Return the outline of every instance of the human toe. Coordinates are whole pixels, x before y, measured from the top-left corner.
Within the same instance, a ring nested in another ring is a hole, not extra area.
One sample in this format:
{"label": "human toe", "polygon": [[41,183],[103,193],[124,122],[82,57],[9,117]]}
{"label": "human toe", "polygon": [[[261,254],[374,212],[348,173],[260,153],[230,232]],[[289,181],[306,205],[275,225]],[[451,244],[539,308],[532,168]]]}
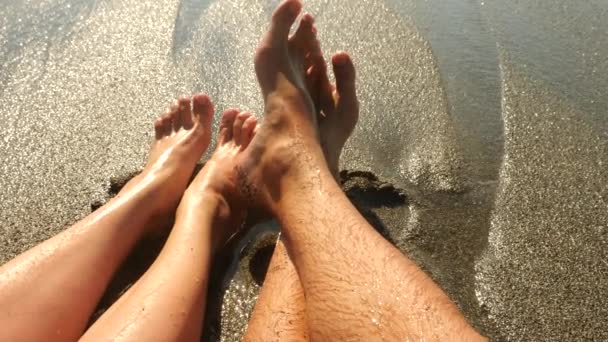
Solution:
{"label": "human toe", "polygon": [[358,113],[358,102],[356,92],[356,73],[354,65],[349,55],[344,52],[340,52],[333,56],[332,61],[336,82],[336,89],[338,97],[338,106],[340,110],[352,113]]}
{"label": "human toe", "polygon": [[291,28],[301,10],[302,6],[300,0],[285,0],[277,7],[273,13],[271,27],[268,33],[269,35],[269,41],[275,44],[281,44],[286,42]]}
{"label": "human toe", "polygon": [[191,102],[191,98],[187,96],[183,96],[179,98],[178,102],[180,121],[184,128],[188,129],[192,127],[193,123],[192,117]]}
{"label": "human toe", "polygon": [[246,149],[249,145],[255,134],[255,131],[258,125],[258,122],[256,117],[255,116],[251,116],[243,123],[241,136],[241,142],[240,147],[241,151]]}
{"label": "human toe", "polygon": [[241,145],[242,141],[242,129],[243,125],[247,119],[248,119],[253,115],[249,112],[245,111],[238,114],[233,124],[233,139],[236,145]]}
{"label": "human toe", "polygon": [[222,115],[219,127],[218,145],[221,146],[227,143],[232,140],[233,134],[233,130],[234,122],[237,116],[241,112],[237,109],[227,109]]}
{"label": "human toe", "polygon": [[196,94],[192,99],[192,118],[194,123],[198,124],[207,129],[211,126],[211,122],[213,117],[214,108],[210,98],[204,94]]}

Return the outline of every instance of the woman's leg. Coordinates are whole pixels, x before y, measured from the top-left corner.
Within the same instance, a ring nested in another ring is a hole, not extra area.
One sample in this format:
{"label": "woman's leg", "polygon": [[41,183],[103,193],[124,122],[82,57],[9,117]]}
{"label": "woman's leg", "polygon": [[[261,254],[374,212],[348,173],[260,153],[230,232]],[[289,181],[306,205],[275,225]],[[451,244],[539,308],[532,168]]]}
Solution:
{"label": "woman's leg", "polygon": [[156,261],[138,282],[101,317],[83,336],[82,341],[200,341],[205,308],[209,273],[213,256],[238,229],[243,222],[246,204],[235,198],[237,184],[234,175],[235,158],[246,148],[253,136],[257,121],[250,113],[239,113],[235,109],[224,112],[218,139],[218,148],[185,193],[176,213],[176,221],[168,240]]}
{"label": "woman's leg", "polygon": [[0,268],[0,341],[75,341],[81,336],[91,315],[114,273],[136,243],[153,223],[172,215],[186,187],[195,166],[209,144],[212,106],[208,97],[203,94],[193,97],[194,116],[191,112],[191,98],[182,98],[172,106],[171,110],[155,122],[156,137],[150,153],[149,160],[142,174],[133,179],[117,196],[104,206],[70,228],[13,259]]}

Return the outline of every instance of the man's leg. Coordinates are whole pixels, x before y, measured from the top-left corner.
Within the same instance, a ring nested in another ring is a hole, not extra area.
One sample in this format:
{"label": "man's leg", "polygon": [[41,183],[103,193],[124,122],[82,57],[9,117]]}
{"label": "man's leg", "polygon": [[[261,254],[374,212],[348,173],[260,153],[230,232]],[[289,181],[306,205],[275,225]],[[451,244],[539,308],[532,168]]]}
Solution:
{"label": "man's leg", "polygon": [[293,264],[288,255],[283,242],[279,239],[277,243],[269,265],[267,274],[261,290],[244,338],[246,342],[269,341],[309,341],[307,322],[306,318],[304,293],[297,273]]}
{"label": "man's leg", "polygon": [[195,166],[210,142],[211,106],[207,96],[194,96],[194,122],[191,116],[191,98],[182,98],[163,116],[155,122],[156,138],[151,150],[148,162],[142,174],[133,179],[119,194],[107,204],[70,228],[13,259],[0,268],[0,341],[75,341],[81,336],[91,315],[111,278],[114,273],[136,243],[156,221],[163,220],[172,215],[186,187]]}
{"label": "man's leg", "polygon": [[205,308],[209,274],[213,255],[240,227],[244,218],[246,204],[235,198],[236,179],[233,175],[235,158],[246,148],[254,134],[257,121],[250,113],[240,113],[236,110],[229,110],[224,113],[218,139],[218,147],[212,157],[187,189],[177,210],[175,225],[162,251],[151,267],[133,287],[110,308],[84,335],[82,341],[200,341]]}
{"label": "man's leg", "polygon": [[[288,255],[283,241],[279,239],[277,243],[261,290],[244,339],[246,341],[286,341],[309,340],[305,303],[304,292],[294,265]],[[318,121],[323,150],[329,167],[337,180],[338,178],[340,152],[358,121],[358,103],[354,86],[355,70],[351,63],[344,65],[334,64],[334,71],[337,82],[341,87],[342,93],[338,94],[335,87],[330,85],[327,75],[325,61],[320,51],[319,43],[314,39],[314,45],[309,48],[315,59],[313,68],[308,70],[305,76],[308,90],[314,94],[313,99],[315,106],[319,112]],[[312,16],[304,15],[297,35],[309,29],[313,31]],[[342,53],[335,55],[334,60],[339,59]]]}
{"label": "man's leg", "polygon": [[[469,325],[457,308],[437,285],[409,259],[376,232],[357,211],[340,189],[328,167],[319,142],[312,101],[303,84],[298,71],[305,58],[292,53],[289,48],[288,39],[289,30],[301,8],[299,0],[285,0],[275,12],[269,33],[263,39],[256,55],[256,70],[266,102],[266,117],[249,149],[240,162],[237,171],[241,179],[242,191],[266,205],[277,217],[281,225],[288,252],[295,265],[305,293],[308,324],[312,340],[479,340],[483,339]],[[335,61],[341,65],[348,62],[343,55]]]}

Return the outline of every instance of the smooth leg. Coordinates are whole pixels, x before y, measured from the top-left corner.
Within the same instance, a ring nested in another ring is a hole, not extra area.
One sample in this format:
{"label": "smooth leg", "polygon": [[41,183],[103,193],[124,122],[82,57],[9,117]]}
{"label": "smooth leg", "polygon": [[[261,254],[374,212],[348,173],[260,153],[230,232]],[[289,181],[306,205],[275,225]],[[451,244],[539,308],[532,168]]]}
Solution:
{"label": "smooth leg", "polygon": [[[73,341],[78,339],[83,332],[90,317],[112,276],[138,240],[157,222],[171,215],[178,203],[196,163],[209,144],[211,134],[204,129],[210,126],[210,113],[198,113],[194,122],[190,116],[190,98],[182,98],[164,115],[155,122],[156,138],[150,154],[149,161],[142,174],[133,179],[116,198],[86,218],[60,234],[23,253],[0,268],[0,341]],[[208,97],[200,95],[195,98],[195,109],[198,102],[208,103]],[[182,122],[182,115],[185,121],[184,126],[172,128],[173,121]]]}
{"label": "smooth leg", "polygon": [[234,179],[230,176],[234,167],[234,159],[251,140],[257,121],[250,113],[239,113],[234,109],[224,113],[217,150],[189,187],[183,197],[176,214],[176,223],[161,253],[143,277],[88,330],[81,340],[86,341],[110,340],[115,341],[199,341],[202,331],[209,275],[213,254],[220,249],[239,227],[243,220],[244,206],[238,200],[234,200]]}
{"label": "smooth leg", "polygon": [[[2,309],[0,315],[0,340],[13,341],[39,341],[50,337],[58,341],[73,341],[78,339],[84,330],[90,316],[113,274],[142,235],[151,213],[137,204],[144,200],[143,192],[128,194],[111,202],[84,220],[55,237],[37,246],[12,260],[0,269],[0,305]],[[36,329],[31,328],[32,321],[36,321]]]}
{"label": "smooth leg", "polygon": [[[110,308],[83,336],[82,341],[110,340],[115,341],[125,340],[140,341],[193,341],[200,336],[202,326],[208,275],[213,251],[212,240],[213,224],[218,214],[219,201],[216,197],[201,198],[201,203],[189,203],[183,202],[177,214],[175,225],[161,253],[151,267],[133,287]],[[201,210],[186,209],[196,207]]]}

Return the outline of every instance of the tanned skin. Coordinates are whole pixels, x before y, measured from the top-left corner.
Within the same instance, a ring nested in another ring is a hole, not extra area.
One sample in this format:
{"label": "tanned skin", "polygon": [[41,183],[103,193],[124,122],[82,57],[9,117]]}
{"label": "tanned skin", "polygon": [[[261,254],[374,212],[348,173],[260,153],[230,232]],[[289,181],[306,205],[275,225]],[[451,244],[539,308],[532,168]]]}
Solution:
{"label": "tanned skin", "polygon": [[[339,180],[339,159],[343,146],[354,129],[358,119],[359,109],[355,85],[355,69],[349,55],[341,51],[332,58],[334,73],[338,87],[330,84],[327,74],[325,60],[322,54],[314,25],[314,18],[309,14],[304,14],[296,34],[291,38],[289,43],[291,50],[307,51],[305,79],[309,93],[312,97],[316,109],[321,143],[328,166],[335,178]],[[288,254],[282,239],[278,239],[268,270],[243,341],[306,341],[310,340],[306,316],[306,305],[303,288],[294,265]]]}
{"label": "tanned skin", "polygon": [[[327,164],[320,141],[316,112],[303,75],[306,68],[306,55],[294,53],[289,44],[289,31],[301,9],[299,0],[287,0],[282,2],[274,13],[270,29],[261,42],[256,53],[256,72],[266,102],[265,120],[236,169],[245,195],[263,205],[276,216],[281,225],[286,249],[295,266],[305,294],[306,314],[311,340],[485,340],[468,323],[446,294],[416,265],[375,231],[358,212],[342,192]],[[338,64],[347,63],[342,55],[335,60]]]}
{"label": "tanned skin", "polygon": [[257,119],[249,113],[232,109],[224,112],[220,126],[217,149],[201,171],[187,189],[177,210],[175,224],[160,254],[150,268],[134,286],[124,295],[86,332],[80,341],[199,341],[202,333],[209,275],[213,256],[240,227],[243,221],[246,205],[236,194],[237,181],[234,175],[235,160],[246,148],[254,135]]}
{"label": "tanned skin", "polygon": [[[80,337],[88,319],[113,274],[134,245],[158,219],[170,216],[179,203],[174,228],[158,259],[142,278],[88,330],[82,340],[196,340],[200,337],[210,264],[213,255],[240,226],[247,205],[254,204],[264,207],[280,221],[284,245],[276,252],[296,270],[301,288],[297,305],[289,309],[299,312],[297,327],[307,327],[302,337],[314,340],[486,340],[472,328],[442,290],[409,259],[378,234],[355,209],[341,190],[334,177],[341,148],[352,129],[348,120],[341,126],[345,134],[324,134],[331,121],[358,112],[358,108],[344,109],[339,106],[355,105],[354,68],[348,54],[342,53],[333,57],[335,73],[342,73],[333,92],[323,76],[320,88],[311,88],[311,79],[320,54],[304,19],[301,34],[289,39],[289,31],[301,9],[300,0],[286,0],[281,3],[273,15],[271,26],[257,49],[255,65],[266,106],[264,123],[259,127],[251,114],[230,110],[224,113],[216,153],[184,194],[186,185],[196,163],[209,144],[209,128],[213,109],[208,97],[199,94],[192,99],[183,98],[155,123],[156,139],[144,172],[128,184],[115,199],[82,221],[55,237],[24,253],[0,268],[1,340],[74,340]],[[300,291],[294,281],[291,294]],[[36,330],[29,327],[35,318]]]}
{"label": "tanned skin", "polygon": [[[209,98],[204,95],[198,95],[193,98],[184,97],[174,103],[169,111],[155,121],[155,139],[151,149],[148,161],[142,173],[130,181],[115,198],[87,217],[56,236],[23,253],[0,267],[0,341],[75,341],[83,334],[90,317],[113,275],[138,241],[146,234],[164,225],[173,214],[185,190],[196,164],[209,145],[211,137],[210,129],[213,110]],[[37,322],[33,329],[32,322]]]}

